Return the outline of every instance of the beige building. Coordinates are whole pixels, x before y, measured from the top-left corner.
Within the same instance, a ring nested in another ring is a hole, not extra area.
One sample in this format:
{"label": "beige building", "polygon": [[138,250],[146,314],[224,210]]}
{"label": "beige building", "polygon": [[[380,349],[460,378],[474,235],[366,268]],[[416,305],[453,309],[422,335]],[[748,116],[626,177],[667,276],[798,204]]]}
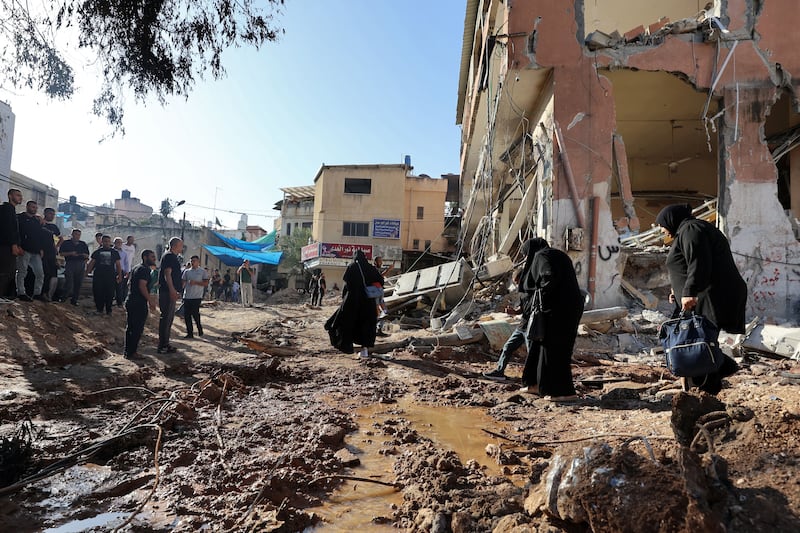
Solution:
{"label": "beige building", "polygon": [[122,190],[120,199],[115,199],[114,204],[115,214],[135,221],[149,219],[153,213],[153,208],[142,203],[138,198],[132,197],[129,190]]}
{"label": "beige building", "polygon": [[[14,188],[19,189],[22,193],[23,197],[22,210],[28,201],[33,200],[37,202],[39,213],[42,213],[47,206],[54,209],[58,209],[58,190],[45,184],[30,178],[11,169],[10,174],[9,188]],[[7,200],[3,197],[3,201]]]}
{"label": "beige building", "polygon": [[308,186],[288,187],[279,189],[284,193],[283,199],[275,204],[275,209],[280,211],[281,215],[276,222],[275,228],[281,236],[289,236],[293,233],[301,229],[311,229],[313,224],[314,210],[314,204],[315,188],[313,184]]}
{"label": "beige building", "polygon": [[395,274],[401,271],[405,252],[421,252],[444,253],[448,243],[442,237],[447,180],[410,175],[411,166],[404,164],[384,164],[380,165],[323,165],[315,177],[312,238],[315,242],[303,248],[302,259],[307,269],[323,269],[330,288],[335,283],[342,287],[342,275],[356,249],[362,249],[370,261],[377,256],[383,257],[385,265],[393,265]]}

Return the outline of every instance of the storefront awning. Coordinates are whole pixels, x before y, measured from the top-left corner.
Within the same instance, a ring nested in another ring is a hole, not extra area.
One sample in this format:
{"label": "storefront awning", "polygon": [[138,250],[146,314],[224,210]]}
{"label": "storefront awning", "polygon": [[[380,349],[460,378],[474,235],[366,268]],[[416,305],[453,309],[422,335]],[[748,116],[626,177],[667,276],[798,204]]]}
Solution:
{"label": "storefront awning", "polygon": [[279,251],[273,252],[252,252],[236,250],[229,248],[205,245],[202,246],[210,253],[221,260],[227,266],[240,266],[245,259],[249,260],[253,264],[259,264],[276,265],[280,262],[283,252]]}

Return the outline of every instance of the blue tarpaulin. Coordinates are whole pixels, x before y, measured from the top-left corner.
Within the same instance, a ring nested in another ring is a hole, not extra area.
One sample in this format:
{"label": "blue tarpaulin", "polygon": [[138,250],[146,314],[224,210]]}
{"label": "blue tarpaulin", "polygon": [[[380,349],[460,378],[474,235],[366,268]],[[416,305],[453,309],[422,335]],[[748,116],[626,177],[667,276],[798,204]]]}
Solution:
{"label": "blue tarpaulin", "polygon": [[227,237],[217,232],[213,232],[216,237],[229,247],[239,250],[255,252],[260,252],[274,246],[274,239],[270,242],[250,242],[238,239]]}
{"label": "blue tarpaulin", "polygon": [[240,266],[246,258],[253,264],[261,264],[276,265],[280,262],[283,252],[279,251],[273,252],[252,252],[236,250],[229,248],[205,245],[202,246],[210,253],[221,260],[227,266]]}

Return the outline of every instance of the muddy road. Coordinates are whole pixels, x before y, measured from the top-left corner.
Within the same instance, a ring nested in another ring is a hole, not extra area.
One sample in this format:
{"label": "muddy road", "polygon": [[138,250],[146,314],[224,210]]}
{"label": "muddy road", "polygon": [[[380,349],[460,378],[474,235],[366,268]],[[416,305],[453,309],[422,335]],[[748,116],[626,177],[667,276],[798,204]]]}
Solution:
{"label": "muddy road", "polygon": [[[322,325],[337,303],[330,298],[321,309],[311,309],[291,293],[281,293],[249,310],[226,303],[202,307],[205,337],[183,341],[183,325],[175,322],[177,354],[155,354],[155,316],[146,329],[139,361],[121,358],[124,313],[99,317],[86,308],[34,302],[0,308],[0,416],[1,453],[0,530],[7,531],[337,531],[643,531],[799,531],[800,527],[800,370],[797,362],[748,355],[719,397],[682,392],[658,359],[644,354],[654,341],[655,325],[635,315],[605,332],[583,330],[572,367],[581,400],[564,405],[518,391],[518,381],[492,382],[479,377],[498,353],[486,341],[460,346],[405,346],[365,361],[332,350]],[[430,331],[403,329],[378,342],[394,342],[433,335]],[[519,377],[524,357],[519,352],[506,373]]]}

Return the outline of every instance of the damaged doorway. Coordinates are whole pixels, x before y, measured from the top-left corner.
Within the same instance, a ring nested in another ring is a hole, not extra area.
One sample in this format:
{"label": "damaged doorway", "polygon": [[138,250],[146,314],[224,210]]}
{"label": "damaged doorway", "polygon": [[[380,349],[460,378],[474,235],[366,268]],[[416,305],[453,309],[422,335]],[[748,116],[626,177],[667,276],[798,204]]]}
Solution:
{"label": "damaged doorway", "polygon": [[792,225],[795,238],[800,240],[800,148],[800,115],[797,111],[797,103],[793,101],[792,96],[787,91],[783,91],[780,97],[771,108],[765,122],[764,133],[777,167],[777,197]]}
{"label": "damaged doorway", "polygon": [[[664,72],[652,72],[632,70],[618,70],[603,73],[612,82],[616,109],[616,133],[621,136],[626,148],[628,171],[636,212],[643,230],[650,228],[662,207],[673,203],[686,202],[695,207],[718,195],[718,163],[717,134],[709,130],[707,135],[701,116],[707,100],[707,93],[695,90],[692,85],[677,76]],[[611,208],[614,220],[620,220],[624,215],[618,180],[612,183]],[[709,107],[709,117],[717,114],[718,102],[713,99]]]}

